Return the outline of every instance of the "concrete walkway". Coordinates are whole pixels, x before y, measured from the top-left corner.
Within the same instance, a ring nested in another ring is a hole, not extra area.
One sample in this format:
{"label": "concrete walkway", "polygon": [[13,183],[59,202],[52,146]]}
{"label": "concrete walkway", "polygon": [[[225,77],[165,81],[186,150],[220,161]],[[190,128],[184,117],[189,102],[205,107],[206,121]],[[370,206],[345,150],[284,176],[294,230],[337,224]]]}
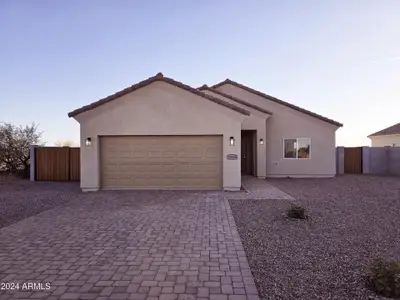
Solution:
{"label": "concrete walkway", "polygon": [[251,176],[242,176],[242,185],[244,188],[244,190],[239,192],[231,192],[225,193],[225,197],[232,200],[236,199],[267,200],[276,200],[281,199],[295,201],[293,197],[285,193],[272,185],[268,183],[268,179],[261,179]]}

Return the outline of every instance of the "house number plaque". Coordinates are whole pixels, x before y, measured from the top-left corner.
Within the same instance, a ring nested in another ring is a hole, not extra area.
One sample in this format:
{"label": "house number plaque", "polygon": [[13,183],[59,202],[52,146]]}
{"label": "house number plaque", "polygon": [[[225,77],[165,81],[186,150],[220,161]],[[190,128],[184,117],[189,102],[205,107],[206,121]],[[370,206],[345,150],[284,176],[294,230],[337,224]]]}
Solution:
{"label": "house number plaque", "polygon": [[226,160],[237,160],[238,159],[238,155],[236,154],[227,154],[226,158],[228,159]]}

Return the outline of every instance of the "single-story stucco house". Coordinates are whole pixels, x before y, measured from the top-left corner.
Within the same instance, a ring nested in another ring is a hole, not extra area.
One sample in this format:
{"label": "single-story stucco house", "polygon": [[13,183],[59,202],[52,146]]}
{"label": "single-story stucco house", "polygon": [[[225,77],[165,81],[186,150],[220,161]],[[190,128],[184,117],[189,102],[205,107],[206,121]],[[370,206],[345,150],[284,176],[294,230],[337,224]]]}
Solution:
{"label": "single-story stucco house", "polygon": [[374,147],[400,147],[400,123],[398,123],[374,133],[368,136],[371,140],[371,146]]}
{"label": "single-story stucco house", "polygon": [[241,190],[241,174],[253,175],[260,178],[271,177],[332,177],[336,175],[335,132],[342,124],[322,116],[270,96],[228,79],[210,87],[205,85],[197,89],[159,74],[158,74],[105,98],[70,112],[68,116],[76,119],[80,124],[81,152],[81,187],[83,191],[94,191],[100,189],[206,189]]}

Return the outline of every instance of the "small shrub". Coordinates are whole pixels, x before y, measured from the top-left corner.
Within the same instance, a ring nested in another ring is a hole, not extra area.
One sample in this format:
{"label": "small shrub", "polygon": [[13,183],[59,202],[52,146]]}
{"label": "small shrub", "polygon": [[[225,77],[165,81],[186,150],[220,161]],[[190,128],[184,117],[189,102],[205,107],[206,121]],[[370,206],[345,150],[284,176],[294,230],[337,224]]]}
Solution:
{"label": "small shrub", "polygon": [[367,283],[368,287],[377,293],[387,297],[400,298],[400,261],[392,261],[376,260],[371,266],[367,274]]}
{"label": "small shrub", "polygon": [[307,219],[308,217],[306,213],[306,209],[304,207],[300,206],[293,206],[287,210],[287,215],[289,218],[300,219]]}

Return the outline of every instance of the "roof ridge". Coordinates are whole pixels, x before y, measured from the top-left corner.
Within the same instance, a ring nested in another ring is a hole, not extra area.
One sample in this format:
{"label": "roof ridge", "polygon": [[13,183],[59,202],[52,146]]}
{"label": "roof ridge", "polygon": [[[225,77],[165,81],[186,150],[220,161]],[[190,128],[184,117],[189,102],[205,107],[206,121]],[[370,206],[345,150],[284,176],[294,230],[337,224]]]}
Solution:
{"label": "roof ridge", "polygon": [[68,113],[68,117],[74,117],[74,116],[102,105],[116,99],[120,97],[143,87],[156,81],[163,81],[188,91],[192,93],[200,96],[221,105],[229,108],[245,115],[250,115],[250,112],[240,107],[235,105],[213,96],[207,94],[197,89],[168,77],[164,77],[163,73],[159,72],[154,76],[150,77],[117,92],[106,97],[74,110]]}
{"label": "roof ridge", "polygon": [[197,89],[202,90],[208,90],[220,95],[226,98],[228,98],[236,102],[254,109],[266,114],[273,115],[273,113],[269,111],[258,106],[236,97],[225,93],[210,87],[205,84]]}
{"label": "roof ridge", "polygon": [[227,78],[227,79],[216,84],[211,86],[211,88],[215,89],[223,85],[227,84],[231,84],[238,87],[243,89],[249,92],[257,95],[266,99],[273,101],[277,103],[288,107],[321,120],[328,123],[341,127],[343,126],[343,124],[313,112],[295,105],[264,93],[258,90],[254,89],[250,87]]}
{"label": "roof ridge", "polygon": [[205,93],[195,88],[181,82],[180,82],[168,77],[163,77],[163,81],[167,82],[174,85],[179,86],[182,88],[187,90],[193,93],[208,99],[212,101],[227,107],[246,115],[250,115],[250,112],[238,106],[225,101],[221,99]]}
{"label": "roof ridge", "polygon": [[396,123],[398,124],[395,124],[383,129],[376,132],[367,136],[367,137],[380,136],[385,135],[400,134],[400,123]]}

